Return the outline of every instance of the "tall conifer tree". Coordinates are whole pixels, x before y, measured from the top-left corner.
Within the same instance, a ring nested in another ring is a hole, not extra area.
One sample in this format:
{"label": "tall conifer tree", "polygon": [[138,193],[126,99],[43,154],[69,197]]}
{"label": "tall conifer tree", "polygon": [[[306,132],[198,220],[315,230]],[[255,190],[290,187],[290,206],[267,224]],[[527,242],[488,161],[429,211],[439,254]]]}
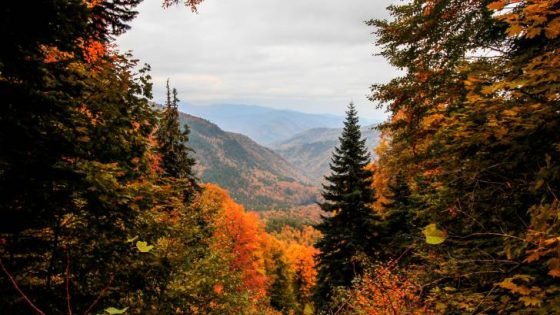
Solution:
{"label": "tall conifer tree", "polygon": [[190,130],[188,125],[184,124],[183,131],[180,127],[178,105],[177,91],[174,87],[171,91],[169,85],[169,81],[167,81],[167,95],[165,107],[162,114],[157,134],[157,138],[162,158],[162,167],[166,174],[174,178],[187,179],[190,183],[194,190],[198,189],[196,176],[194,174],[193,168],[195,164],[195,159],[190,156],[193,151],[187,144],[189,137]]}
{"label": "tall conifer tree", "polygon": [[323,185],[322,195],[326,201],[320,205],[323,210],[333,215],[323,218],[322,222],[316,227],[323,233],[323,237],[317,244],[317,248],[322,252],[319,256],[317,290],[315,294],[315,299],[319,308],[324,308],[328,302],[335,287],[349,287],[354,277],[361,274],[364,268],[364,258],[374,254],[376,229],[379,219],[373,211],[371,205],[375,200],[375,195],[372,186],[372,172],[364,167],[370,163],[370,157],[365,145],[365,141],[362,137],[355,107],[351,102],[348,109],[347,115],[339,146],[335,149],[331,164],[332,174],[326,177],[327,184]]}

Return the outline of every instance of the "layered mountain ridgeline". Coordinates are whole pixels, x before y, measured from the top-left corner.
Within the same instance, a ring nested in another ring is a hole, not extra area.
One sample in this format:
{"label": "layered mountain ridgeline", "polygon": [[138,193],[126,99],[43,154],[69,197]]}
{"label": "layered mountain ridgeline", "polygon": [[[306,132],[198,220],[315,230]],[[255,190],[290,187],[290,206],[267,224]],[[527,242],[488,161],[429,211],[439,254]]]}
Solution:
{"label": "layered mountain ridgeline", "polygon": [[[305,174],[315,183],[321,183],[325,175],[330,172],[329,165],[333,150],[338,143],[338,137],[342,134],[342,129],[336,128],[314,128],[300,133],[287,140],[272,144],[271,147],[281,156],[300,169],[305,170]],[[366,139],[366,147],[373,149],[377,144],[379,140],[379,132],[374,129],[375,125],[369,125],[361,129],[363,135]]]}
{"label": "layered mountain ridgeline", "polygon": [[268,145],[272,143],[290,138],[299,133],[312,128],[324,127],[331,128],[338,128],[342,126],[343,118],[335,115],[323,114],[311,114],[288,110],[283,110],[251,105],[227,104],[219,104],[207,106],[191,106],[185,107],[186,112],[195,116],[202,117],[220,126],[223,130],[240,133],[248,136],[259,144]]}
{"label": "layered mountain ridgeline", "polygon": [[195,156],[198,163],[197,170],[203,182],[215,183],[228,189],[233,198],[244,205],[249,209],[256,210],[275,208],[284,208],[313,203],[317,197],[318,189],[309,184],[310,180],[299,170],[273,151],[256,143],[246,136],[239,134],[224,131],[214,124],[201,118],[181,113],[180,116],[181,124],[188,124],[191,129],[189,145],[196,151]]}

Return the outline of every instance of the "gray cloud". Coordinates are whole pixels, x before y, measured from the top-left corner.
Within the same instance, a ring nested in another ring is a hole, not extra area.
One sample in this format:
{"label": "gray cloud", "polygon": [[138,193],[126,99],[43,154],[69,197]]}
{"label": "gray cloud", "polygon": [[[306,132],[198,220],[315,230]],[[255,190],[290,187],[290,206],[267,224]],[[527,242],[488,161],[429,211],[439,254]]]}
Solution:
{"label": "gray cloud", "polygon": [[146,0],[139,8],[140,15],[133,23],[130,31],[117,40],[121,50],[132,50],[136,57],[152,66],[156,100],[162,100],[165,79],[170,78],[173,86],[177,87],[183,101],[199,105],[228,102],[292,109],[308,112],[324,112],[342,114],[350,100],[354,101],[363,116],[380,119],[385,115],[366,99],[371,84],[388,81],[399,73],[382,58],[375,55],[373,29],[365,25],[364,21],[374,18],[387,18],[385,7],[397,0],[348,0],[343,2],[328,0],[206,0],[199,9],[199,14],[193,14],[186,8],[179,6],[163,10],[159,0]]}

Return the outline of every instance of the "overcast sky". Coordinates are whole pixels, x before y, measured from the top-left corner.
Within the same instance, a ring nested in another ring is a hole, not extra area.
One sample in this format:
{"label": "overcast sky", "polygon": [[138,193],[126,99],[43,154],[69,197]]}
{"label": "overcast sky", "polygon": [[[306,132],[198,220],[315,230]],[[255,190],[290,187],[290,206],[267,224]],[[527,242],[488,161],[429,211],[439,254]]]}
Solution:
{"label": "overcast sky", "polygon": [[363,22],[372,18],[387,18],[385,7],[396,0],[348,0],[344,1],[324,0],[208,0],[202,3],[197,14],[182,6],[161,9],[161,0],[145,0],[139,8],[139,15],[132,24],[132,29],[117,40],[122,51],[132,50],[135,57],[151,65],[156,101],[162,101],[165,81],[169,77],[172,85],[179,89],[179,98],[184,102],[199,105],[218,103],[232,103],[258,105],[309,112],[343,114],[348,102],[353,101],[358,107],[361,116],[377,119],[385,118],[385,113],[375,109],[375,105],[367,100],[370,84],[384,82],[396,76],[397,72],[382,57],[374,56],[375,51],[373,29]]}

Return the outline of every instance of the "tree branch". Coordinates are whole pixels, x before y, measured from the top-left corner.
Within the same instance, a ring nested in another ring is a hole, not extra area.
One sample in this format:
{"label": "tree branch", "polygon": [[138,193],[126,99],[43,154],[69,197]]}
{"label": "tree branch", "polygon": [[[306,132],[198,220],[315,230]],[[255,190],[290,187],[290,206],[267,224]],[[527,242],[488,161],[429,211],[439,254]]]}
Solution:
{"label": "tree branch", "polygon": [[66,296],[68,312],[68,315],[72,315],[71,299],[70,292],[70,257],[67,250],[66,251],[66,277]]}
{"label": "tree branch", "polygon": [[109,282],[105,288],[103,288],[99,294],[89,307],[86,310],[83,314],[84,315],[86,315],[90,313],[93,308],[97,305],[101,298],[104,294],[110,287],[114,279],[114,274],[112,274],[110,279]]}
{"label": "tree branch", "polygon": [[0,259],[0,266],[12,284],[13,286],[27,303],[36,313],[42,315],[46,315],[43,311],[38,308],[27,296],[21,289],[13,277],[5,267],[3,263],[1,257]]}

